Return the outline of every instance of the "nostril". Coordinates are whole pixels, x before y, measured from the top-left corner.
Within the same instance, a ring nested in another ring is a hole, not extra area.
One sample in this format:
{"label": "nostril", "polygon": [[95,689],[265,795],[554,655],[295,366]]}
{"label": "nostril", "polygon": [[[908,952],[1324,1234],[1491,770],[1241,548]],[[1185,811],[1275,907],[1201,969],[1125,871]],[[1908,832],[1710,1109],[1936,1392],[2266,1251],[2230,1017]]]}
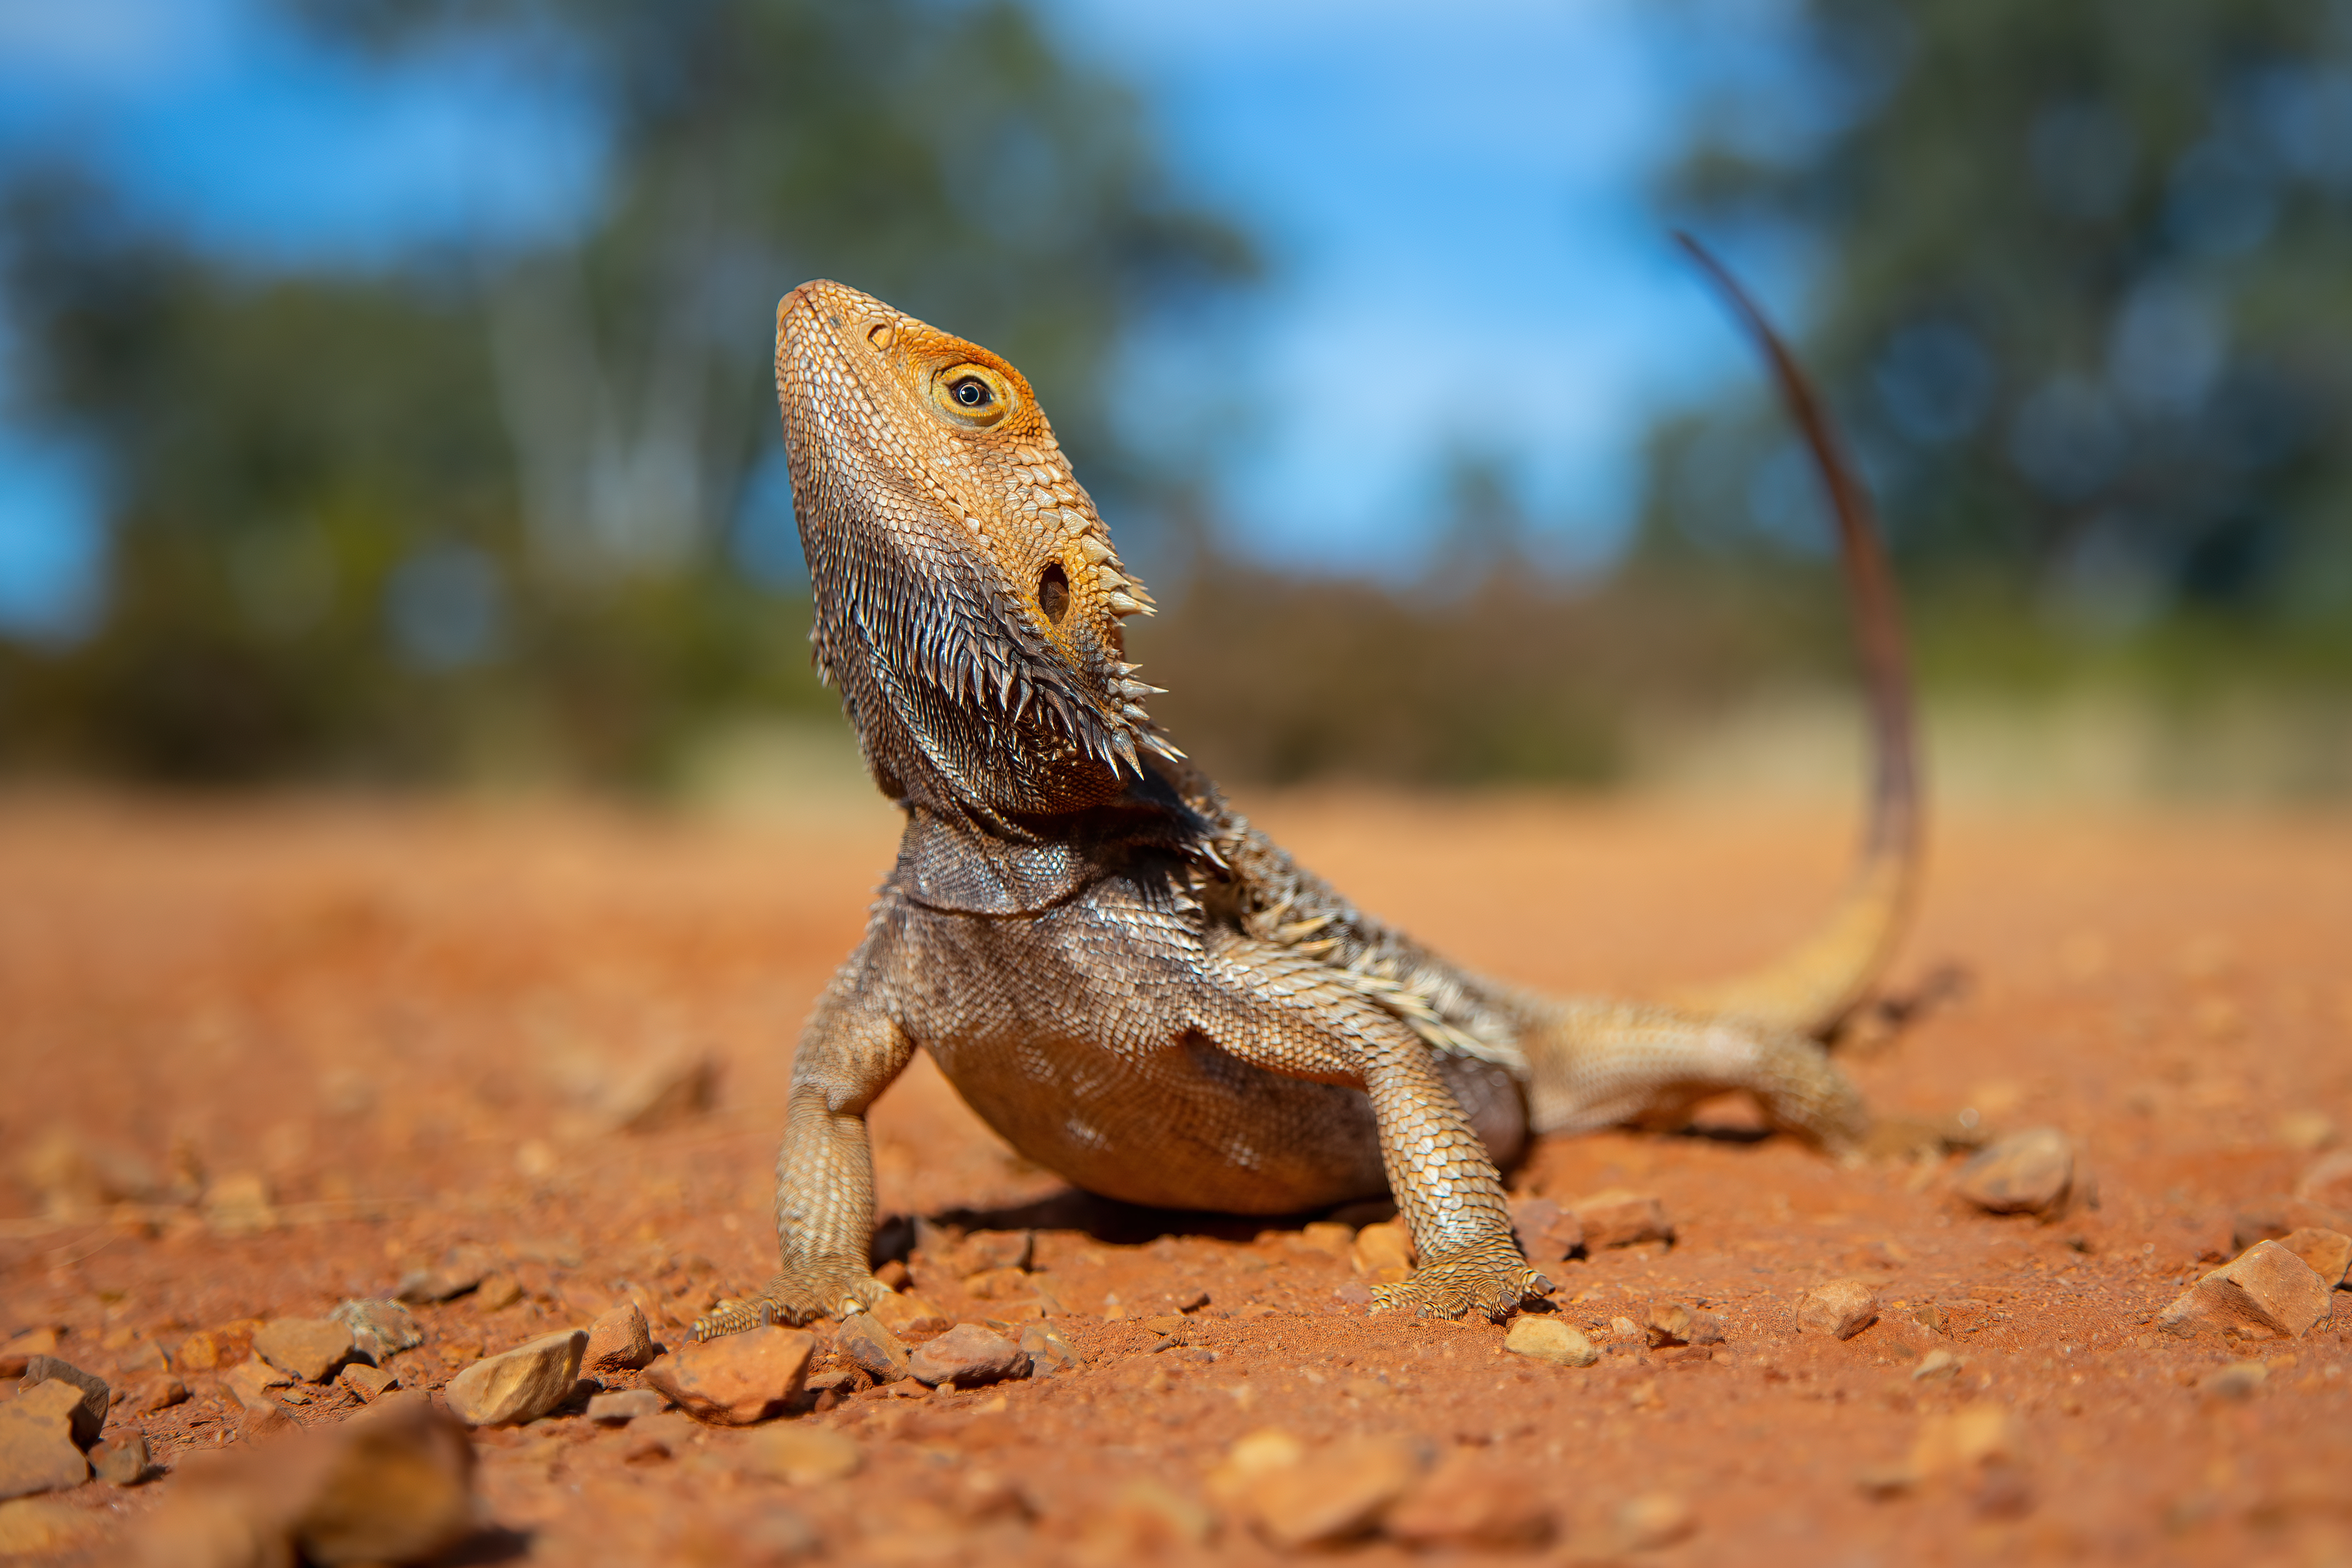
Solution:
{"label": "nostril", "polygon": [[1047,565],[1041,575],[1037,591],[1038,602],[1049,620],[1058,625],[1066,612],[1069,597],[1069,581],[1064,568],[1057,562]]}

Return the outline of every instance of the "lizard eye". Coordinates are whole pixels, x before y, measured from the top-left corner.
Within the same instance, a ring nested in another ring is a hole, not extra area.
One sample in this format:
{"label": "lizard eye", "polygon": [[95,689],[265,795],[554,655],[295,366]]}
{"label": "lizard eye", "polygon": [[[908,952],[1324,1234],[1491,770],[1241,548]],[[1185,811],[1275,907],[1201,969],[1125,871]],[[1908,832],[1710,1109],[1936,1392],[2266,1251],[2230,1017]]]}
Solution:
{"label": "lizard eye", "polygon": [[932,395],[935,405],[957,423],[983,428],[1000,422],[1009,411],[1013,401],[1012,389],[1002,376],[983,366],[967,363],[951,367],[939,373],[933,380]]}

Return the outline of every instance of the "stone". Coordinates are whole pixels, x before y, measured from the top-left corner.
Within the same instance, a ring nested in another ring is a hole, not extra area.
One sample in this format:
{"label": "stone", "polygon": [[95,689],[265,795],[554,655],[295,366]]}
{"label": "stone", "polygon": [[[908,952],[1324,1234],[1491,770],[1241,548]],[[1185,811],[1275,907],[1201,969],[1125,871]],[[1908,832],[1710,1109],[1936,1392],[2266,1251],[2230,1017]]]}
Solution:
{"label": "stone", "polygon": [[1581,1199],[1570,1206],[1580,1228],[1583,1241],[1588,1249],[1626,1246],[1649,1241],[1673,1241],[1674,1230],[1662,1202],[1654,1197],[1624,1189],[1610,1189]]}
{"label": "stone", "polygon": [[442,1393],[449,1412],[470,1427],[521,1425],[546,1414],[572,1396],[587,1342],[585,1331],[569,1330],[544,1335],[508,1351],[479,1360],[451,1379]]}
{"label": "stone", "polygon": [[247,1321],[194,1333],[182,1340],[172,1357],[174,1365],[184,1371],[211,1371],[236,1366],[249,1355],[252,1333],[260,1326],[257,1322]]}
{"label": "stone", "polygon": [[278,1220],[268,1183],[257,1172],[226,1173],[207,1184],[201,1205],[205,1222],[215,1235],[227,1238],[257,1234],[276,1228]]}
{"label": "stone", "polygon": [[1907,1466],[1913,1476],[1924,1479],[1978,1472],[1991,1465],[2020,1466],[2024,1462],[2023,1432],[2015,1416],[2005,1406],[1987,1400],[1930,1416],[1922,1422]]}
{"label": "stone", "polygon": [[1034,1296],[1031,1275],[1023,1270],[1009,1267],[985,1270],[969,1276],[963,1281],[962,1287],[966,1294],[975,1300],[990,1301]]}
{"label": "stone", "polygon": [[2303,1110],[2283,1114],[2274,1124],[2275,1133],[2282,1145],[2299,1153],[2315,1154],[2331,1147],[2338,1139],[2339,1130],[2331,1118],[2317,1111]]}
{"label": "stone", "polygon": [[37,1355],[29,1358],[20,1385],[19,1398],[37,1386],[51,1382],[74,1390],[71,1422],[71,1440],[85,1449],[97,1440],[112,1404],[110,1388],[105,1380],[56,1356]]}
{"label": "stone", "polygon": [[2305,1260],[2278,1241],[2264,1240],[2247,1249],[2232,1261],[2209,1273],[2174,1300],[2156,1320],[2158,1332],[2188,1338],[2207,1329],[2253,1338],[2302,1336],[2331,1314],[2330,1288]]}
{"label": "stone", "polygon": [[1525,1198],[1510,1206],[1514,1236],[1529,1264],[1539,1271],[1564,1263],[1585,1245],[1582,1225],[1575,1214],[1546,1197]]}
{"label": "stone", "polygon": [[168,1361],[162,1350],[152,1340],[141,1334],[119,1343],[111,1335],[107,1342],[108,1348],[115,1350],[115,1369],[120,1376],[163,1371],[168,1368]]}
{"label": "stone", "polygon": [[352,1352],[352,1333],[347,1324],[328,1319],[281,1319],[266,1323],[253,1337],[253,1353],[302,1382],[321,1383],[328,1381]]}
{"label": "stone", "polygon": [[1352,1227],[1334,1221],[1309,1222],[1301,1228],[1295,1240],[1304,1249],[1337,1259],[1348,1258],[1353,1243],[1355,1232]]}
{"label": "stone", "polygon": [[21,1378],[32,1356],[55,1354],[60,1342],[60,1335],[54,1327],[42,1327],[22,1333],[0,1346],[0,1379]]}
{"label": "stone", "polygon": [[1107,1509],[1087,1520],[1079,1529],[1079,1562],[1121,1563],[1157,1561],[1177,1554],[1194,1553],[1205,1545],[1214,1528],[1214,1516],[1198,1502],[1156,1482],[1139,1479],[1123,1484],[1112,1497]]}
{"label": "stone", "polygon": [[623,1301],[590,1322],[583,1364],[592,1373],[609,1374],[639,1370],[649,1364],[657,1354],[643,1312],[634,1301]]}
{"label": "stone", "polygon": [[30,1497],[0,1503],[0,1557],[60,1552],[97,1545],[108,1531],[108,1516],[60,1501]]}
{"label": "stone", "polygon": [[1067,1337],[1059,1328],[1045,1322],[1023,1325],[1017,1343],[1021,1350],[1030,1356],[1034,1375],[1050,1376],[1077,1369],[1082,1364],[1082,1358]]}
{"label": "stone", "polygon": [[2295,1197],[2352,1217],[2352,1149],[2328,1155],[2317,1161],[2306,1170],[2297,1183]]}
{"label": "stone", "polygon": [[952,1321],[943,1310],[925,1297],[912,1291],[886,1293],[868,1309],[875,1320],[903,1341],[910,1343],[947,1331]]}
{"label": "stone", "polygon": [[1401,1222],[1392,1220],[1365,1226],[1357,1233],[1349,1251],[1350,1266],[1359,1276],[1377,1282],[1391,1283],[1403,1281],[1412,1271],[1415,1253],[1409,1228]]}
{"label": "stone", "polygon": [[746,1453],[746,1468],[758,1475],[798,1486],[847,1479],[862,1466],[863,1453],[858,1444],[845,1435],[822,1427],[797,1424],[781,1424],[762,1429],[751,1439]]}
{"label": "stone", "polygon": [[2331,1290],[2343,1285],[2352,1262],[2352,1237],[2335,1230],[2305,1226],[2291,1231],[2279,1243],[2300,1258]]}
{"label": "stone", "polygon": [[870,1312],[858,1312],[845,1319],[835,1337],[835,1353],[866,1373],[878,1385],[902,1380],[908,1375],[908,1348]]}
{"label": "stone", "polygon": [[89,1466],[74,1437],[81,1398],[80,1391],[68,1384],[56,1382],[25,1390],[0,1406],[0,1500],[79,1486],[89,1477]]}
{"label": "stone", "polygon": [[656,1360],[645,1370],[645,1379],[696,1420],[716,1425],[750,1426],[779,1414],[801,1389],[817,1343],[813,1333],[765,1324],[748,1332],[691,1343]]}
{"label": "stone", "polygon": [[185,1402],[189,1397],[188,1386],[181,1378],[167,1373],[149,1375],[130,1385],[121,1402],[121,1408],[126,1415],[135,1416],[153,1414]]}
{"label": "stone", "polygon": [[1303,1455],[1289,1464],[1271,1464],[1253,1476],[1240,1490],[1238,1501],[1241,1511],[1270,1543],[1283,1550],[1337,1544],[1371,1532],[1384,1515],[1415,1483],[1424,1469],[1425,1447],[1409,1438],[1394,1437],[1352,1437]]}
{"label": "stone", "polygon": [[1463,1448],[1454,1450],[1388,1513],[1382,1529],[1389,1537],[1421,1550],[1487,1551],[1532,1550],[1549,1543],[1557,1522],[1540,1487],[1499,1467],[1493,1449]]}
{"label": "stone", "polygon": [[1010,1231],[978,1231],[970,1235],[953,1249],[951,1264],[956,1272],[970,1275],[1006,1269],[1026,1270],[1031,1267],[1034,1256],[1034,1232],[1027,1230]]}
{"label": "stone", "polygon": [[1625,1550],[1639,1552],[1669,1546],[1690,1536],[1696,1530],[1696,1515],[1689,1501],[1677,1494],[1655,1491],[1633,1496],[1618,1507],[1613,1521],[1617,1539]]}
{"label": "stone", "polygon": [[1796,1315],[1800,1333],[1824,1333],[1840,1340],[1849,1340],[1874,1323],[1879,1316],[1874,1291],[1862,1281],[1849,1278],[1825,1281],[1810,1288],[1800,1300]]}
{"label": "stone", "polygon": [[389,1392],[400,1386],[400,1378],[390,1371],[361,1362],[352,1362],[342,1368],[337,1376],[337,1381],[360,1397],[363,1403],[373,1403]]}
{"label": "stone", "polygon": [[1955,1177],[1955,1190],[1967,1200],[1988,1212],[2049,1214],[2062,1208],[2075,1178],[2075,1156],[2071,1140],[2057,1128],[2041,1127],[2022,1130],[1997,1140],[1966,1161]]}
{"label": "stone", "polygon": [[2221,1368],[2205,1381],[2205,1389],[2218,1396],[2242,1400],[2251,1398],[2264,1384],[2268,1375],[2268,1367],[2260,1361],[2246,1361],[2229,1364]]}
{"label": "stone", "polygon": [[1559,1366],[1582,1367],[1593,1365],[1600,1358],[1600,1353],[1581,1332],[1553,1316],[1521,1315],[1513,1322],[1503,1346],[1508,1353]]}
{"label": "stone", "polygon": [[973,1387],[1006,1379],[1028,1376],[1031,1370],[1030,1357],[1014,1342],[977,1324],[961,1323],[917,1348],[909,1357],[909,1373],[927,1386],[950,1383],[960,1387]]}
{"label": "stone", "polygon": [[200,1469],[193,1465],[140,1532],[131,1561],[147,1568],[231,1568],[303,1562],[323,1564],[410,1563],[436,1557],[475,1531],[477,1517],[473,1449],[463,1427],[420,1395],[404,1393],[352,1418],[251,1448],[243,1444]]}
{"label": "stone", "polygon": [[1653,1304],[1642,1326],[1652,1347],[1720,1344],[1725,1336],[1720,1318],[1712,1313],[1696,1311],[1683,1303],[1670,1301]]}
{"label": "stone", "polygon": [[1927,1382],[1954,1379],[1963,1365],[1962,1359],[1947,1349],[1937,1348],[1928,1352],[1913,1369],[1909,1375],[1913,1382]]}
{"label": "stone", "polygon": [[602,1099],[604,1116],[615,1130],[636,1134],[651,1133],[691,1120],[709,1112],[717,1103],[719,1063],[709,1055],[693,1051],[674,1051],[654,1054],[614,1080]]}
{"label": "stone", "polygon": [[452,1249],[438,1266],[411,1270],[402,1276],[394,1294],[402,1303],[428,1304],[446,1301],[477,1289],[496,1267],[495,1255],[481,1247],[463,1246]]}
{"label": "stone", "polygon": [[146,1479],[152,1467],[149,1444],[143,1433],[132,1429],[98,1445],[90,1451],[89,1458],[91,1469],[98,1479],[117,1488],[132,1487]]}
{"label": "stone", "polygon": [[524,1294],[523,1287],[515,1274],[501,1270],[487,1274],[476,1287],[475,1301],[485,1311],[500,1311],[520,1301]]}
{"label": "stone", "polygon": [[658,1414],[665,1405],[662,1396],[653,1389],[637,1388],[601,1393],[591,1397],[586,1409],[587,1417],[593,1423],[616,1426]]}

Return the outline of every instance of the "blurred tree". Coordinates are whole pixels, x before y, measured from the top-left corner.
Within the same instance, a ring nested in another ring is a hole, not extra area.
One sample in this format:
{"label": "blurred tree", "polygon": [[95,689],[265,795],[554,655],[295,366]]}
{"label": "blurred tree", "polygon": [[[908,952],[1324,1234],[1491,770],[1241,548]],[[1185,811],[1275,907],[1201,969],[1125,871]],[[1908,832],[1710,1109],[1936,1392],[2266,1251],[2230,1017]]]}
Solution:
{"label": "blurred tree", "polygon": [[0,647],[0,758],[66,758],[157,777],[211,779],[317,771],[429,777],[513,758],[602,777],[643,777],[714,711],[832,705],[807,673],[804,601],[779,596],[777,444],[768,366],[775,298],[805,277],[837,276],[1010,353],[1043,388],[1089,477],[1109,492],[1150,483],[1097,421],[1101,378],[1128,323],[1247,275],[1251,256],[1234,231],[1171,200],[1128,99],[1057,58],[1017,5],[794,0],[287,0],[302,25],[347,50],[403,51],[484,29],[534,50],[597,106],[609,148],[604,198],[578,242],[541,255],[451,256],[368,274],[259,278],[143,231],[101,190],[61,169],[19,182],[0,214],[6,308],[23,346],[22,392],[38,417],[90,439],[109,462],[114,559],[109,617],[96,637],[68,651]]}
{"label": "blurred tree", "polygon": [[[1809,346],[1881,492],[1899,554],[1917,586],[2022,607],[2093,641],[2207,613],[2342,642],[2352,619],[2352,5],[2305,0],[2110,0],[2053,6],[2032,0],[1809,0],[1798,16],[1798,65],[1740,82],[1671,178],[1668,199],[1700,233],[1776,241],[1820,257]],[[1753,560],[1824,548],[1807,476],[1775,413],[1751,400],[1675,423],[1658,436],[1644,549],[1652,558],[1725,552]]]}

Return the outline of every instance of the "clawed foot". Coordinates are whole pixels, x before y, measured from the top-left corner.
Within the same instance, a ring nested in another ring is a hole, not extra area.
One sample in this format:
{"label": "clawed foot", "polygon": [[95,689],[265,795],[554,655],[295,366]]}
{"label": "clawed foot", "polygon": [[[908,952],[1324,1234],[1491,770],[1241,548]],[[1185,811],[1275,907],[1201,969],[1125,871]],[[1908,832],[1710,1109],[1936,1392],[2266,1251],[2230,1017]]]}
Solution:
{"label": "clawed foot", "polygon": [[1500,1321],[1524,1301],[1549,1291],[1551,1283],[1527,1264],[1517,1249],[1507,1241],[1425,1264],[1402,1282],[1373,1287],[1373,1312],[1403,1311],[1428,1317],[1456,1318],[1474,1308],[1490,1320]]}
{"label": "clawed foot", "polygon": [[837,1317],[868,1308],[889,1289],[862,1268],[838,1264],[778,1274],[755,1297],[719,1303],[692,1324],[691,1338],[698,1342],[774,1323],[797,1326],[822,1317]]}

